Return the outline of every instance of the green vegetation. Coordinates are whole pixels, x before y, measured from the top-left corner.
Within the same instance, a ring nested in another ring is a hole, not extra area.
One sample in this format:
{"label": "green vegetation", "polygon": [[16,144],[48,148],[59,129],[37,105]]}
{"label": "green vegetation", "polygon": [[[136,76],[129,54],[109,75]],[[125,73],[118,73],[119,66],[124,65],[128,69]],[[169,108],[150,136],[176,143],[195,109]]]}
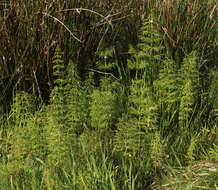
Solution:
{"label": "green vegetation", "polygon": [[78,1],[74,0],[60,1],[21,1],[0,3],[0,167],[0,190],[125,190],[211,189],[218,189],[218,143],[217,133],[218,117],[217,14],[217,1],[187,0],[164,1],[160,0],[115,1]]}

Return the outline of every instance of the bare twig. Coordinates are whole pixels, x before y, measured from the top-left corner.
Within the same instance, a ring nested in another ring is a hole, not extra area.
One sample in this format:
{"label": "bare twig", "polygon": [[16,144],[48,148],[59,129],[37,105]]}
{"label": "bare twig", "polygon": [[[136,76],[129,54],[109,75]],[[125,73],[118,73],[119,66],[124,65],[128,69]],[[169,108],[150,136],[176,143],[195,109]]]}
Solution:
{"label": "bare twig", "polygon": [[65,29],[69,32],[72,37],[81,43],[82,43],[82,41],[76,37],[66,25],[61,21],[57,18],[45,12],[42,12],[42,14],[46,16],[54,19],[54,20],[58,22],[63,26],[64,26]]}
{"label": "bare twig", "polygon": [[41,102],[43,102],[42,96],[41,93],[38,82],[36,75],[36,73],[37,72],[33,71],[34,77],[36,84],[39,95]]}
{"label": "bare twig", "polygon": [[91,71],[102,74],[106,75],[110,75],[117,80],[121,80],[115,76],[111,73],[104,72],[97,70],[93,69],[89,69],[87,70]]}
{"label": "bare twig", "polygon": [[79,14],[82,10],[87,11],[93,13],[103,18],[107,18],[105,16],[95,11],[89,9],[83,8],[73,8],[69,9],[64,9],[56,12],[62,12],[73,11],[77,11]]}
{"label": "bare twig", "polygon": [[[95,11],[89,9],[83,8],[73,8],[71,9],[65,9],[57,12],[75,11],[76,11],[79,15],[81,11],[87,11],[95,14],[103,18],[101,21],[96,24],[96,26],[102,25],[102,21],[103,22],[103,24],[108,23],[112,28],[113,26],[111,22],[113,20],[110,18],[119,14],[121,14],[121,12],[116,13],[114,14],[110,14],[110,13],[106,16],[103,15]],[[106,22],[104,22],[104,21],[106,21]]]}
{"label": "bare twig", "polygon": [[175,41],[172,39],[167,30],[167,28],[163,27],[162,28],[162,29],[167,36],[170,40],[172,43],[173,41],[173,46],[175,46]]}
{"label": "bare twig", "polygon": [[112,18],[112,17],[117,15],[120,14],[121,14],[121,12],[117,12],[119,13],[111,14],[110,13],[100,21],[94,25],[96,26],[105,25],[103,24],[108,23],[110,26],[111,24],[111,28],[112,26],[113,28],[112,21],[114,21]]}

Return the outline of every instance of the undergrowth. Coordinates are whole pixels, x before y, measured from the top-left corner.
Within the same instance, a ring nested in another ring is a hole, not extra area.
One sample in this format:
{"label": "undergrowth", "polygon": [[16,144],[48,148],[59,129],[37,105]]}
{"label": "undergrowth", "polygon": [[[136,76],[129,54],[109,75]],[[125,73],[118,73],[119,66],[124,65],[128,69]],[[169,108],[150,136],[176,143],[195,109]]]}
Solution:
{"label": "undergrowth", "polygon": [[[111,190],[180,189],[217,189],[218,174],[217,143],[217,109],[218,104],[217,89],[218,80],[216,68],[208,74],[207,87],[203,86],[205,80],[201,76],[199,52],[195,50],[185,53],[181,61],[174,60],[164,45],[157,19],[152,12],[144,22],[139,32],[139,44],[129,47],[129,60],[123,60],[117,47],[102,48],[97,52],[98,56],[96,67],[82,81],[76,64],[71,59],[66,64],[61,48],[57,45],[52,62],[52,72],[55,84],[51,85],[49,103],[37,105],[32,95],[24,91],[17,91],[14,97],[10,112],[0,116],[0,189],[7,190],[31,190],[63,190],[68,189]],[[98,74],[99,81],[95,80],[94,74]]]}

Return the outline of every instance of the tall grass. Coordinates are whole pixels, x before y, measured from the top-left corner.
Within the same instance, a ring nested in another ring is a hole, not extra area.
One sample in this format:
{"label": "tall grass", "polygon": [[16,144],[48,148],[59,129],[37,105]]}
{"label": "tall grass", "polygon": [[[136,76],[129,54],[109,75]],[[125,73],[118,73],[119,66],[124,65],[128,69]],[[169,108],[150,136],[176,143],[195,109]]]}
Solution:
{"label": "tall grass", "polygon": [[1,27],[0,32],[0,52],[1,58],[0,62],[1,84],[1,102],[7,107],[3,102],[10,102],[12,95],[11,89],[18,89],[27,91],[33,93],[39,97],[39,101],[47,101],[49,96],[49,86],[52,84],[53,78],[51,74],[51,60],[54,54],[55,46],[60,45],[64,53],[64,59],[67,63],[71,58],[79,67],[80,74],[84,78],[89,69],[95,67],[96,56],[96,51],[102,46],[111,46],[115,41],[119,41],[124,48],[122,53],[123,57],[127,53],[129,44],[136,44],[138,41],[138,34],[139,28],[153,9],[159,23],[160,29],[164,37],[164,44],[166,48],[167,54],[177,62],[181,61],[183,56],[194,50],[198,51],[202,60],[199,66],[204,73],[204,77],[208,72],[208,68],[214,67],[217,61],[216,55],[217,53],[216,33],[217,19],[217,5],[215,0],[205,1],[196,0],[191,3],[190,1],[167,1],[153,0],[128,2],[122,1],[103,1],[99,2],[85,1],[45,1],[38,0],[36,1],[6,1],[1,3],[0,8],[1,11],[0,16]]}

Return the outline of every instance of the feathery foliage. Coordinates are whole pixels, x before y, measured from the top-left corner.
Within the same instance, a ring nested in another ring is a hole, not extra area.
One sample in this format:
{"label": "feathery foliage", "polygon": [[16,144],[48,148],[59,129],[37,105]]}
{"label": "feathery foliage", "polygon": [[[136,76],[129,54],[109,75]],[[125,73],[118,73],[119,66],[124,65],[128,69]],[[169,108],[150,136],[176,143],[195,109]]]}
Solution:
{"label": "feathery foliage", "polygon": [[128,98],[127,113],[120,120],[116,134],[115,139],[115,148],[122,151],[127,152],[133,152],[134,154],[138,153],[149,154],[150,142],[157,128],[158,121],[157,106],[153,98],[152,88],[151,86],[159,71],[160,64],[162,51],[162,47],[160,46],[161,40],[160,36],[156,27],[156,23],[152,14],[151,14],[141,28],[139,38],[141,42],[137,45],[137,49],[130,48],[130,52],[133,56],[134,59],[128,62],[128,68],[131,70],[135,70],[136,74],[134,78],[130,87],[130,94]]}
{"label": "feathery foliage", "polygon": [[55,78],[54,83],[55,86],[54,87],[52,90],[50,99],[51,109],[53,109],[52,112],[52,116],[55,118],[53,119],[57,119],[57,124],[58,122],[60,126],[63,126],[65,121],[65,98],[64,94],[66,82],[65,75],[64,63],[61,53],[62,55],[60,48],[57,46],[53,61],[53,74]]}
{"label": "feathery foliage", "polygon": [[65,77],[64,62],[62,57],[60,48],[58,47],[57,47],[53,62],[54,77],[56,78],[54,82],[55,86],[52,90],[50,100],[50,104],[47,109],[47,119],[46,126],[44,132],[45,137],[47,141],[48,151],[47,162],[49,166],[59,166],[64,163],[69,144],[69,139],[67,135],[66,116],[65,117],[66,107],[66,101],[64,92],[65,90],[66,81]]}
{"label": "feathery foliage", "polygon": [[105,78],[104,77],[101,81],[101,87],[100,91],[99,89],[94,90],[92,94],[91,95],[91,100],[92,100],[90,109],[91,123],[92,127],[97,129],[100,131],[109,130],[113,127],[115,119],[116,114],[115,95],[114,95],[110,86],[111,84],[109,79]]}
{"label": "feathery foliage", "polygon": [[209,95],[208,100],[209,98],[209,104],[212,106],[211,117],[214,118],[215,122],[217,122],[218,120],[218,89],[217,91],[218,87],[218,72],[216,71],[211,71],[210,75],[211,75],[212,80],[209,88]]}
{"label": "feathery foliage", "polygon": [[127,85],[128,83],[128,81],[127,81],[129,77],[127,72],[126,63],[126,59],[123,54],[123,48],[120,42],[116,41],[114,47],[105,48],[97,52],[98,58],[97,63],[96,61],[96,66],[100,71],[100,73],[105,75],[106,76],[112,77],[117,80],[119,80],[122,84]]}
{"label": "feathery foliage", "polygon": [[163,134],[167,136],[170,134],[170,131],[174,131],[176,127],[178,124],[178,118],[180,99],[181,86],[179,78],[180,78],[179,74],[178,73],[178,66],[172,59],[166,58],[162,63],[160,71],[158,78],[154,81],[155,97],[157,103],[159,108],[158,107],[160,118],[160,126],[162,136]]}
{"label": "feathery foliage", "polygon": [[156,170],[162,168],[163,164],[164,150],[164,146],[162,141],[161,138],[160,132],[157,131],[153,137],[153,139],[151,141],[150,150],[151,148],[150,155],[153,165],[153,168]]}
{"label": "feathery foliage", "polygon": [[163,52],[162,39],[160,34],[157,22],[157,20],[152,12],[145,21],[140,29],[139,38],[140,42],[137,45],[136,49],[130,46],[129,54],[133,54],[133,60],[128,62],[128,68],[131,70],[136,70],[136,78],[144,76],[145,77],[144,79],[146,83],[146,85],[151,87],[155,79],[157,78],[161,64],[161,60],[163,59]]}
{"label": "feathery foliage", "polygon": [[38,164],[36,159],[44,159],[47,152],[45,146],[44,146],[46,143],[45,139],[41,136],[43,130],[39,126],[36,120],[32,118],[33,119],[29,119],[25,126],[21,127],[16,127],[14,130],[14,136],[13,134],[10,144],[11,142],[10,152],[8,155],[8,161],[7,165],[8,169],[8,172],[14,175],[18,174],[24,170],[24,172],[28,172],[33,169],[33,166]]}
{"label": "feathery foliage", "polygon": [[39,165],[37,159],[44,159],[47,153],[45,145],[46,141],[41,135],[43,131],[39,124],[39,120],[34,116],[35,112],[35,108],[33,99],[29,93],[23,92],[18,94],[14,97],[14,101],[11,112],[8,119],[10,122],[12,116],[14,122],[9,124],[13,127],[4,134],[5,137],[2,139],[5,139],[1,145],[1,161],[0,165],[1,169],[1,179],[0,186],[3,187],[9,182],[10,176],[17,180],[22,180],[22,176],[29,175],[33,170],[36,171],[39,169]]}
{"label": "feathery foliage", "polygon": [[36,108],[33,97],[29,94],[25,92],[20,92],[16,94],[13,100],[13,103],[11,108],[10,115],[12,121],[15,126],[23,125],[31,116],[32,118],[34,113],[36,109]]}
{"label": "feathery foliage", "polygon": [[188,56],[184,58],[182,68],[181,66],[180,73],[180,78],[182,82],[181,97],[180,107],[179,118],[180,126],[181,128],[186,127],[188,127],[190,123],[191,114],[193,114],[194,110],[194,104],[197,103],[198,99],[198,94],[200,86],[199,81],[199,74],[197,66],[197,57],[196,52],[191,52]]}
{"label": "feathery foliage", "polygon": [[68,65],[67,72],[67,83],[64,94],[65,94],[66,102],[66,108],[67,112],[66,112],[68,127],[68,132],[70,133],[79,134],[83,131],[86,126],[87,125],[89,112],[87,108],[88,106],[88,100],[89,102],[88,98],[87,100],[88,94],[85,88],[86,88],[82,83],[78,74],[78,71],[75,64],[71,61],[70,61]]}
{"label": "feathery foliage", "polygon": [[187,152],[187,156],[189,163],[189,165],[193,165],[192,164],[195,159],[194,154],[195,156],[195,148],[196,144],[195,141],[195,137],[191,137],[190,142],[189,148],[188,148]]}
{"label": "feathery foliage", "polygon": [[108,72],[112,70],[112,69],[116,69],[117,68],[117,64],[115,58],[114,52],[114,48],[113,47],[107,48],[106,48],[102,50],[97,51],[98,59],[96,63],[96,67],[101,70]]}
{"label": "feathery foliage", "polygon": [[180,92],[180,88],[178,71],[178,67],[175,62],[171,59],[167,59],[163,61],[163,62],[158,79],[154,82],[155,87],[155,91],[156,91],[159,104],[164,106],[165,109],[163,111],[168,113],[173,112],[173,110],[177,109],[179,101]]}
{"label": "feathery foliage", "polygon": [[153,134],[157,129],[157,120],[158,122],[157,107],[153,101],[150,93],[151,93],[150,89],[144,86],[144,82],[141,80],[134,80],[130,90],[129,100],[127,109],[127,113],[121,118],[118,124],[117,130],[115,138],[115,145],[116,149],[126,152],[141,153],[139,152],[148,154],[149,145],[152,138]]}

